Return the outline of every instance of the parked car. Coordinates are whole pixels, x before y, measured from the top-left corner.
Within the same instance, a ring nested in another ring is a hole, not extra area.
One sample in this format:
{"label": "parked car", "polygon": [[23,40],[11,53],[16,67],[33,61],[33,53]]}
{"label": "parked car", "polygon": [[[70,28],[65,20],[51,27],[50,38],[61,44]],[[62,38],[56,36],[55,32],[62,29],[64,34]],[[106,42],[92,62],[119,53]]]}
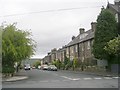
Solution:
{"label": "parked car", "polygon": [[48,70],[51,71],[57,71],[57,67],[54,65],[49,65]]}
{"label": "parked car", "polygon": [[48,70],[48,65],[42,65],[41,68],[43,70]]}
{"label": "parked car", "polygon": [[24,70],[30,70],[31,69],[30,64],[25,64],[24,66]]}
{"label": "parked car", "polygon": [[37,68],[33,66],[32,69],[36,69]]}
{"label": "parked car", "polygon": [[41,66],[39,64],[38,69],[41,69]]}

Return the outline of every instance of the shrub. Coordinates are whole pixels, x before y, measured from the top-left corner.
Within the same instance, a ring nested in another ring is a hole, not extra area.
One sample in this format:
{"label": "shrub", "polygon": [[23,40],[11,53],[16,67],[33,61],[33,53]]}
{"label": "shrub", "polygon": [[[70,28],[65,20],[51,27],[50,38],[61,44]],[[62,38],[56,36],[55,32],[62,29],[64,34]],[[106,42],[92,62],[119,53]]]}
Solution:
{"label": "shrub", "polygon": [[13,74],[15,72],[15,68],[13,67],[9,67],[11,66],[7,67],[3,67],[2,69],[2,73],[7,74]]}

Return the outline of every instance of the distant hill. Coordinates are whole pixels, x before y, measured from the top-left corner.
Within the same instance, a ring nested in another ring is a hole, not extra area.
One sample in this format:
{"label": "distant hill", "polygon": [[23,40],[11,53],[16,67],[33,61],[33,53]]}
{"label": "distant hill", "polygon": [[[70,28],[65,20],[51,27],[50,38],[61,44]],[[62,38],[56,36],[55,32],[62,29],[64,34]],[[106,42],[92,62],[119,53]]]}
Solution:
{"label": "distant hill", "polygon": [[35,63],[34,62],[38,61],[42,61],[42,59],[36,58],[29,58],[31,59],[24,60],[22,61],[22,65],[26,64],[30,64],[31,66]]}

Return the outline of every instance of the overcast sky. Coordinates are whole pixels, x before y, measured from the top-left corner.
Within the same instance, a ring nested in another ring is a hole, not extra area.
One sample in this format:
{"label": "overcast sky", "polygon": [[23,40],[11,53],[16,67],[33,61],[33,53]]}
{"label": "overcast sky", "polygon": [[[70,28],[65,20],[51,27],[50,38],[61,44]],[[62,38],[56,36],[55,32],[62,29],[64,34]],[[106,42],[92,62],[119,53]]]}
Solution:
{"label": "overcast sky", "polygon": [[[91,28],[90,24],[91,22],[95,22],[100,12],[102,6],[105,6],[105,8],[107,4],[107,0],[0,0],[0,23],[2,23],[6,20],[7,24],[17,22],[17,27],[24,30],[28,30],[31,29],[33,37],[33,39],[37,42],[37,46],[35,55],[32,57],[38,57],[43,58],[49,52],[54,48],[59,48],[65,45],[71,41],[71,38],[73,35],[76,36],[79,34],[79,28],[85,28],[86,31],[90,29]],[[109,0],[110,3],[114,3],[114,0]]]}

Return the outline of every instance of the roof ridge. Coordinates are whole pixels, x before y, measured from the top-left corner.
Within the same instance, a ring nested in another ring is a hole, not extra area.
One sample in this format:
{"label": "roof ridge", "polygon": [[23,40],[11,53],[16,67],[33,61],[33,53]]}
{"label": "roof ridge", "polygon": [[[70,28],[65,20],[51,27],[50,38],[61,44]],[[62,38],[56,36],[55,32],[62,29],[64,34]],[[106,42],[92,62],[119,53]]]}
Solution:
{"label": "roof ridge", "polygon": [[[85,41],[92,37],[94,32],[93,33],[92,29],[90,29],[85,32],[81,34],[79,34],[74,38],[76,39],[74,39],[67,44],[67,46],[71,46],[75,44],[82,42],[80,41]],[[83,35],[84,35],[86,36],[82,36],[84,37],[82,38],[79,37]],[[88,35],[85,35],[86,34]]]}

